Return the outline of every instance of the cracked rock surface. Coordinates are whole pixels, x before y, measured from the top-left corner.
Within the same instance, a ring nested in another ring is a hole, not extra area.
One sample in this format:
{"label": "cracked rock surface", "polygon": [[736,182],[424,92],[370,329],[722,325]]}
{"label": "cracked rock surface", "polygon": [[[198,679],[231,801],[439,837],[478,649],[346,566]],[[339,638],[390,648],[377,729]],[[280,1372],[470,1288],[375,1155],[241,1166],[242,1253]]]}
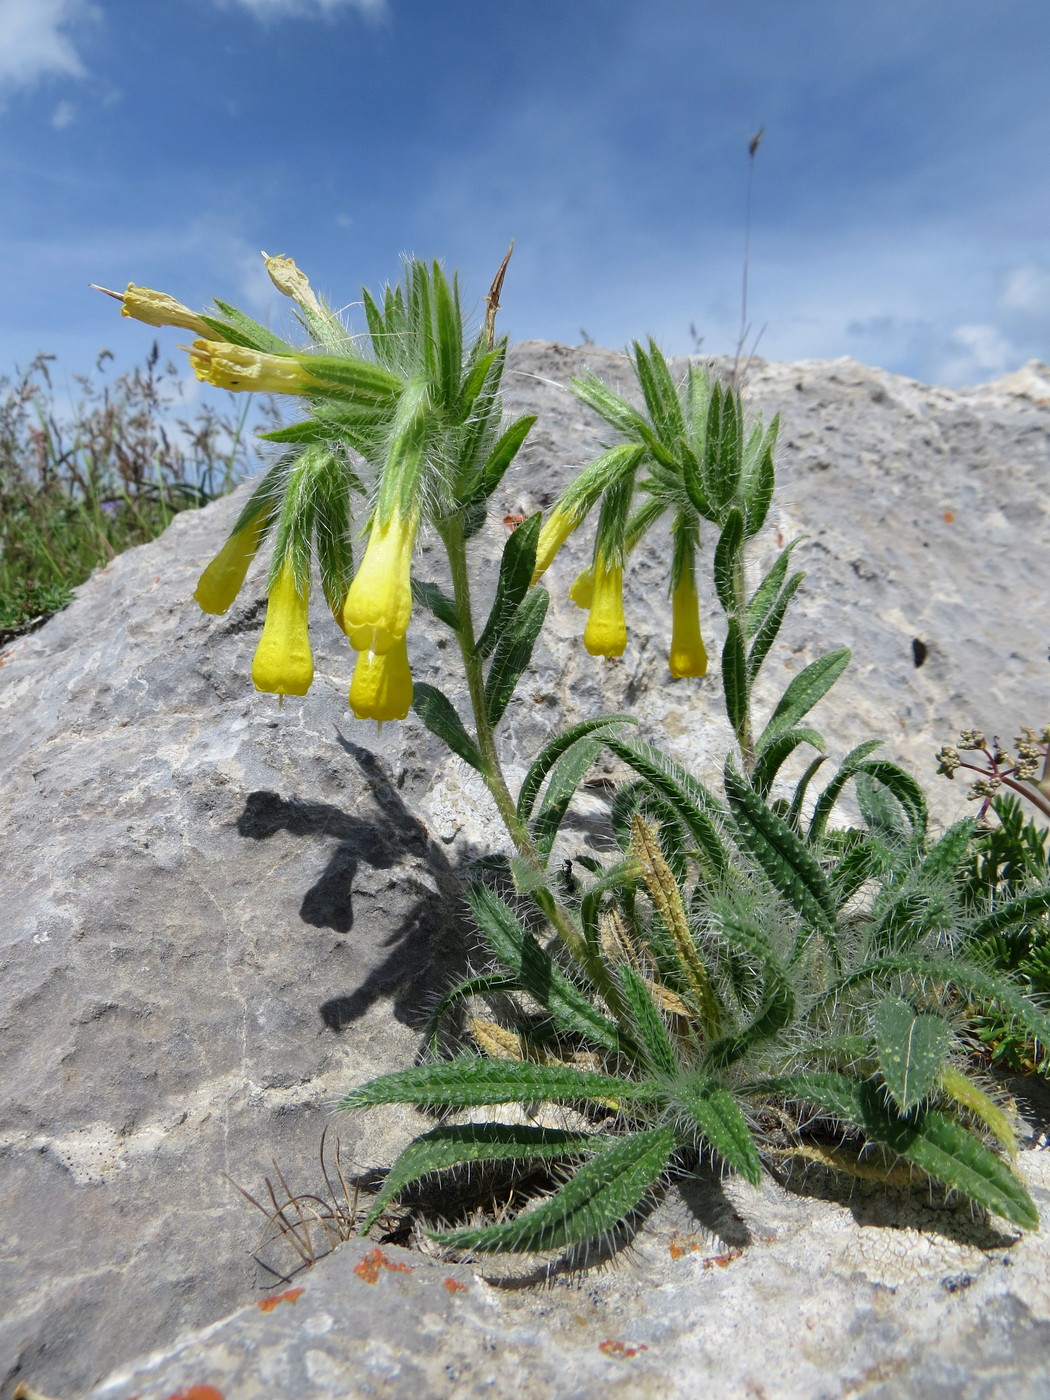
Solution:
{"label": "cracked rock surface", "polygon": [[[274,1158],[295,1189],[317,1189],[319,1138],[333,1104],[353,1083],[411,1062],[429,1003],[465,963],[457,874],[499,839],[481,783],[411,718],[378,734],[345,709],[352,655],[319,604],[313,615],[316,682],[303,701],[255,695],[248,675],[264,603],[260,565],[225,618],[203,618],[190,599],[199,570],[220,545],[239,507],[235,497],[178,517],[161,539],[119,557],[85,584],[63,614],[0,651],[0,908],[0,1212],[5,1223],[0,1306],[0,1396],[20,1382],[69,1400],[149,1351],[172,1357],[150,1382],[162,1397],[189,1383],[186,1356],[228,1334],[215,1320],[253,1302],[266,1280],[250,1257],[261,1223],[226,1177],[259,1195]],[[966,726],[1004,735],[1050,722],[1048,468],[1050,464],[1050,369],[1037,363],[992,384],[963,390],[936,389],[844,360],[752,366],[747,393],[753,409],[782,415],[779,492],[754,567],[798,533],[807,582],[772,660],[760,707],[821,650],[851,645],[855,663],[812,717],[835,757],[872,735],[928,788],[934,813],[945,823],[968,811],[962,785],[933,777],[932,750]],[[1045,1248],[1025,1241],[1026,1272],[981,1254],[943,1273],[986,1280],[951,1293],[918,1268],[942,1237],[922,1224],[896,1283],[868,1278],[863,1230],[844,1206],[789,1198],[771,1184],[760,1195],[808,1212],[811,1225],[768,1247],[755,1242],[725,1271],[653,1246],[644,1288],[615,1283],[615,1328],[604,1319],[572,1345],[571,1310],[590,1282],[561,1283],[547,1292],[447,1291],[448,1268],[416,1257],[412,1276],[386,1270],[350,1320],[317,1303],[390,1380],[367,1394],[474,1394],[442,1387],[441,1332],[412,1331],[412,1300],[380,1322],[406,1288],[489,1320],[508,1341],[506,1377],[564,1363],[575,1385],[673,1395],[672,1377],[730,1349],[740,1395],[985,1395],[1006,1337],[1017,1336],[1017,1395],[1041,1394],[1026,1357],[1048,1352]],[[667,542],[652,535],[629,572],[626,600],[631,640],[621,662],[600,663],[581,649],[582,616],[565,595],[590,546],[585,530],[552,566],[549,628],[500,733],[511,780],[560,724],[608,710],[633,710],[649,736],[714,783],[730,739],[715,681],[668,680]],[[549,506],[573,465],[587,462],[606,440],[603,425],[561,387],[585,368],[626,387],[629,366],[612,352],[528,342],[511,351],[507,410],[541,417],[496,499],[481,545],[490,565],[506,535],[501,516]],[[801,1357],[800,1289],[821,1325],[929,1367],[951,1351],[949,1319],[968,1307],[969,1357],[923,1390],[901,1391],[897,1371],[849,1392],[835,1346],[811,1349],[778,1390],[772,1361],[746,1363],[733,1339],[744,1297],[765,1299],[746,1333],[760,1359],[789,1338]],[[409,1111],[385,1110],[338,1121],[344,1164],[359,1170],[388,1164],[417,1121]],[[306,1277],[301,1299],[249,1317],[261,1327],[291,1328],[361,1255],[354,1244]],[[410,639],[415,674],[450,688],[451,654],[432,619],[417,615]],[[821,1281],[815,1250],[822,1210],[841,1223],[841,1263],[827,1277],[863,1276],[855,1297]],[[598,842],[606,789],[593,783],[564,839],[566,856]],[[422,1348],[432,1391],[397,1388]],[[709,1317],[703,1289],[748,1281]],[[600,1341],[647,1343],[634,1359],[597,1349]],[[1041,1153],[1030,1156],[1036,1200],[1047,1210]],[[418,572],[441,581],[432,543],[425,543]],[[229,1395],[264,1394],[240,1371]],[[723,640],[713,620],[705,632],[713,660]],[[208,1332],[171,1353],[176,1338],[203,1326]],[[727,1241],[716,1229],[702,1248],[715,1254]],[[672,1228],[700,1230],[690,1215]]]}

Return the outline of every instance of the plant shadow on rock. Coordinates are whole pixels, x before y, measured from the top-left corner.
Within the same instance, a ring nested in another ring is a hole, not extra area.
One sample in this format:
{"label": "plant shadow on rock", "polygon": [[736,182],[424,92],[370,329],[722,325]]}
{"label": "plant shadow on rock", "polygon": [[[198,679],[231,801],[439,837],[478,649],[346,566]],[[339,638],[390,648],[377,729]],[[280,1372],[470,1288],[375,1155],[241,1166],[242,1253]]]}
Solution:
{"label": "plant shadow on rock", "polygon": [[352,815],[331,804],[284,797],[262,789],[249,794],[236,826],[240,836],[263,842],[281,831],[307,839],[323,838],[336,843],[323,873],[304,894],[299,914],[305,924],[346,934],[354,931],[354,886],[362,865],[378,871],[404,868],[407,862],[424,861],[436,888],[428,889],[419,881],[420,895],[398,919],[397,909],[405,904],[405,895],[395,889],[388,907],[394,927],[382,944],[388,953],[356,989],[327,998],[320,1006],[321,1021],[336,1034],[365,1015],[380,998],[390,997],[395,1019],[417,1031],[425,1026],[434,987],[444,987],[463,975],[466,950],[456,931],[454,912],[462,897],[460,881],[438,846],[427,838],[425,827],[404,804],[374,754],[341,738],[339,742],[362,770],[382,820]]}

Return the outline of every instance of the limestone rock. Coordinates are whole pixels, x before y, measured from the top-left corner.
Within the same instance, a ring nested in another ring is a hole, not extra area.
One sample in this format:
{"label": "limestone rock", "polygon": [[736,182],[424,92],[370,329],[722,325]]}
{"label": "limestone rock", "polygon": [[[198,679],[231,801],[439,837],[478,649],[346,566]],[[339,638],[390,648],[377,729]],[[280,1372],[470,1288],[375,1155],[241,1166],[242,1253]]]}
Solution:
{"label": "limestone rock", "polygon": [[[161,539],[113,560],[48,626],[0,651],[0,825],[5,833],[0,1041],[0,1205],[7,1232],[0,1315],[0,1377],[65,1397],[88,1390],[112,1370],[252,1300],[262,1282],[249,1255],[259,1223],[222,1173],[257,1191],[274,1157],[292,1182],[317,1184],[316,1147],[330,1107],[352,1083],[412,1061],[428,1001],[461,964],[456,873],[499,838],[482,786],[412,719],[377,732],[347,715],[351,654],[319,604],[314,620],[316,683],[303,702],[254,695],[248,672],[263,608],[260,567],[225,619],[203,618],[189,600],[198,571],[220,544],[239,506],[236,497],[177,518]],[[944,821],[966,812],[961,785],[933,777],[932,750],[964,726],[1004,735],[1050,721],[1050,671],[1042,610],[1050,578],[1046,492],[1050,369],[1037,363],[997,384],[956,391],[928,387],[847,361],[752,366],[747,390],[754,408],[782,414],[779,497],[755,567],[798,532],[809,537],[796,554],[810,576],[772,667],[766,702],[817,653],[847,643],[855,664],[813,717],[835,755],[874,735],[925,783]],[[583,617],[564,596],[587,551],[582,537],[553,566],[549,630],[502,731],[508,769],[521,773],[541,741],[565,721],[611,709],[635,710],[651,737],[714,782],[729,740],[714,681],[668,681],[667,552],[655,537],[631,569],[627,598],[631,640],[622,662],[596,663],[579,646]],[[565,464],[589,461],[605,439],[603,427],[560,386],[586,368],[627,387],[629,366],[612,352],[530,343],[513,348],[507,382],[509,410],[540,412],[540,421],[496,502],[481,544],[491,566],[506,535],[500,516],[548,506],[566,478]],[[345,1160],[358,1169],[386,1164],[414,1126],[411,1113],[382,1112],[339,1121]],[[450,650],[432,619],[416,618],[411,646],[416,674],[451,688]],[[634,1336],[636,1316],[625,1299],[613,1337]],[[1036,1337],[1048,1314],[1042,1302],[1023,1292]],[[586,811],[566,837],[584,847],[591,838]],[[794,1306],[784,1283],[771,1286],[772,1309]],[[716,659],[722,640],[712,620],[708,648]],[[925,665],[915,668],[913,639],[926,644]],[[827,1393],[840,1393],[830,1351]],[[430,545],[420,567],[439,571]],[[684,1290],[683,1316],[701,1303]]]}

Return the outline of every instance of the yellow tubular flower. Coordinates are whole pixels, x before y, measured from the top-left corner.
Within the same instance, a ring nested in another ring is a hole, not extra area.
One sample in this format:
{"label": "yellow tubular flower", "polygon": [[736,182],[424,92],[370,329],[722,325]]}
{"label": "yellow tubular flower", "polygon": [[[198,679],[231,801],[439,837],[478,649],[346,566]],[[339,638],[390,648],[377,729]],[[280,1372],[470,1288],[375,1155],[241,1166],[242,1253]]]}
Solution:
{"label": "yellow tubular flower", "polygon": [[278,291],[299,303],[304,305],[321,317],[324,313],[324,309],[318,301],[305,274],[300,270],[292,258],[281,256],[270,256],[263,253],[266,268],[271,280]]}
{"label": "yellow tubular flower", "polygon": [[265,511],[261,512],[246,526],[232,535],[200,576],[194,596],[203,611],[210,614],[221,615],[226,613],[240,590],[251,562],[258,550],[266,524]]}
{"label": "yellow tubular flower", "polygon": [[607,566],[599,556],[594,565],[594,585],[593,600],[584,634],[585,647],[590,654],[618,658],[625,650],[627,638],[622,599],[622,566]]}
{"label": "yellow tubular flower", "polygon": [[684,569],[681,579],[672,596],[673,627],[669,661],[670,674],[677,678],[706,676],[708,660],[700,629],[698,598],[693,580]]}
{"label": "yellow tubular flower", "polygon": [[205,339],[214,339],[214,333],[201,318],[184,305],[167,294],[130,283],[122,297],[122,316],[133,318],[153,326],[171,326],[186,329]]}
{"label": "yellow tubular flower", "polygon": [[387,522],[373,524],[362,562],[352,582],[343,607],[342,626],[357,651],[384,654],[404,639],[412,613],[411,563],[418,518],[416,510],[403,517],[396,507]]}
{"label": "yellow tubular flower", "polygon": [[318,388],[319,384],[293,357],[269,354],[219,341],[197,339],[190,350],[190,363],[198,380],[209,382],[217,387],[235,391],[302,394]]}
{"label": "yellow tubular flower", "polygon": [[407,715],[412,701],[413,687],[405,640],[403,636],[391,649],[382,654],[364,650],[359,654],[349,693],[349,702],[356,719],[403,720]]}
{"label": "yellow tubular flower", "polygon": [[308,635],[308,596],[298,590],[291,561],[286,559],[270,592],[264,627],[252,664],[252,678],[257,690],[282,695],[306,695],[313,678],[313,664]]}
{"label": "yellow tubular flower", "polygon": [[569,599],[582,609],[588,610],[593,606],[594,590],[594,575],[593,566],[580,573],[569,590]]}
{"label": "yellow tubular flower", "polygon": [[537,546],[537,552],[532,583],[535,584],[547,569],[558,551],[581,522],[570,513],[557,506],[541,528]]}

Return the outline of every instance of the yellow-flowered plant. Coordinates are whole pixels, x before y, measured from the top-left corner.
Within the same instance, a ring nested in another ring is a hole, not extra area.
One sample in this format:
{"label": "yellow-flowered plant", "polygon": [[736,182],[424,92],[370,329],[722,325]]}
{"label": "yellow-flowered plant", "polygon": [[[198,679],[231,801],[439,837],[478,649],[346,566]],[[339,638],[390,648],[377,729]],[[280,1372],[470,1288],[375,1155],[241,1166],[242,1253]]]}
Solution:
{"label": "yellow-flowered plant", "polygon": [[[445,1232],[445,1243],[476,1250],[544,1249],[577,1244],[631,1217],[652,1187],[704,1151],[757,1184],[768,1147],[755,1125],[785,1121],[785,1102],[823,1125],[818,1143],[800,1148],[793,1130],[777,1150],[871,1179],[896,1180],[903,1161],[1024,1229],[1039,1224],[1035,1206],[1007,1158],[1016,1148],[1009,1116],[966,1071],[975,1007],[996,1007],[1036,1043],[1050,1043],[1050,1017],[1013,982],[990,978],[983,949],[1013,919],[1045,917],[1050,886],[952,921],[971,861],[971,824],[961,823],[931,850],[921,790],[866,742],[852,751],[814,802],[806,794],[823,755],[812,761],[789,800],[770,795],[783,763],[802,745],[823,746],[819,733],[800,723],[849,662],[845,648],[816,659],[793,677],[760,730],[752,724],[754,687],[802,575],[789,573],[792,541],[751,588],[745,549],[770,510],[776,425],[746,424],[738,393],[690,363],[679,384],[656,345],[633,347],[642,408],[590,377],[571,386],[621,437],[571,478],[545,524],[534,514],[507,537],[488,619],[475,625],[467,548],[534,419],[503,424],[500,388],[507,347],[492,331],[506,261],[490,291],[485,331],[465,336],[457,288],[438,266],[409,261],[403,285],[363,299],[368,336],[351,336],[290,258],[263,256],[274,285],[290,299],[312,346],[303,351],[224,303],[199,315],[167,295],[131,285],[122,296],[124,314],[192,331],[191,364],[200,378],[235,391],[261,388],[300,400],[300,420],[265,435],[279,453],[243,508],[226,543],[201,576],[195,596],[206,613],[226,613],[268,540],[267,611],[251,669],[256,688],[282,697],[305,695],[314,677],[307,617],[313,577],[356,656],[348,700],[355,717],[382,722],[415,715],[483,778],[515,848],[504,872],[517,902],[479,884],[467,896],[494,968],[447,992],[434,1017],[477,997],[495,998],[489,1015],[463,1017],[478,1053],[399,1071],[352,1091],[343,1107],[395,1102],[454,1109],[539,1101],[592,1106],[603,1131],[549,1129],[540,1125],[446,1121],[407,1148],[374,1200],[370,1222],[412,1181],[457,1164],[510,1159],[577,1164],[564,1188],[516,1219]],[[720,681],[736,740],[718,797],[658,750],[629,738],[630,715],[591,717],[554,736],[534,759],[514,797],[501,765],[495,736],[543,626],[549,596],[541,582],[561,547],[595,513],[591,562],[569,593],[588,614],[583,639],[589,654],[617,659],[629,648],[623,584],[633,551],[661,517],[669,518],[670,674],[678,681],[707,673],[699,610],[701,528],[715,531],[710,574],[724,620]],[[554,844],[576,788],[602,752],[632,772],[613,800],[608,833],[619,851],[607,865],[580,851],[560,868]],[[452,631],[462,663],[467,706],[411,673],[409,645],[414,604]],[[442,543],[452,592],[415,576],[415,540],[426,529]],[[830,812],[846,783],[854,781],[866,828],[829,832]],[[852,902],[879,881],[880,890],[858,914]]]}

